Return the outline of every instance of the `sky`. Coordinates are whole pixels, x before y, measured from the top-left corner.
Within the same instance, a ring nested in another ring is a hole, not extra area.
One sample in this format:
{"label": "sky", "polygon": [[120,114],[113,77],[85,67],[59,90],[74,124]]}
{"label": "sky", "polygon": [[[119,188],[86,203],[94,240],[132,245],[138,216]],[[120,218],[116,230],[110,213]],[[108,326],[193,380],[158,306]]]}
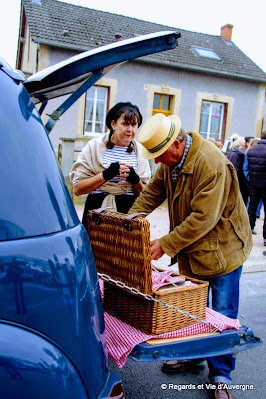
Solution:
{"label": "sky", "polygon": [[[166,2],[148,2],[144,0],[125,1],[125,0],[66,0],[63,2],[84,6],[95,9],[123,15],[172,27],[177,28],[219,36],[221,27],[229,23],[233,25],[232,41],[251,59],[266,73],[265,20],[266,4],[264,0],[223,0],[219,1],[211,0],[187,0],[183,1],[173,0],[169,0]],[[8,62],[11,67],[15,68],[16,57],[19,27],[20,9],[20,0],[1,0],[0,5],[0,55]]]}

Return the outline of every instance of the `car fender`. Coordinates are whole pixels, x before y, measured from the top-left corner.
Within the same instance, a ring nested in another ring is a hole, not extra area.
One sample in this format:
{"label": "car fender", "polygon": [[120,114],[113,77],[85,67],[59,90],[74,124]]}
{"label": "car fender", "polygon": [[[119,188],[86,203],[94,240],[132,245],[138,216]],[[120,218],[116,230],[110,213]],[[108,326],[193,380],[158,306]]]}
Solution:
{"label": "car fender", "polygon": [[0,322],[0,381],[1,391],[5,393],[5,399],[12,399],[17,398],[24,399],[71,399],[75,398],[84,399],[89,399],[82,380],[79,374],[74,366],[61,350],[43,336],[14,324],[8,324],[4,322]]}

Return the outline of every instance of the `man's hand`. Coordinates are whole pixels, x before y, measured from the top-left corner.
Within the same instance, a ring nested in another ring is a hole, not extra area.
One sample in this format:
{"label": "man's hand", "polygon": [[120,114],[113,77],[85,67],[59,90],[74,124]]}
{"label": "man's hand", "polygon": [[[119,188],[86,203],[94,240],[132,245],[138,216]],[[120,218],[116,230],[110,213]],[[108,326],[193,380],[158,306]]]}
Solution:
{"label": "man's hand", "polygon": [[162,248],[160,244],[159,239],[155,239],[155,240],[150,241],[151,249],[151,260],[157,260],[165,253]]}

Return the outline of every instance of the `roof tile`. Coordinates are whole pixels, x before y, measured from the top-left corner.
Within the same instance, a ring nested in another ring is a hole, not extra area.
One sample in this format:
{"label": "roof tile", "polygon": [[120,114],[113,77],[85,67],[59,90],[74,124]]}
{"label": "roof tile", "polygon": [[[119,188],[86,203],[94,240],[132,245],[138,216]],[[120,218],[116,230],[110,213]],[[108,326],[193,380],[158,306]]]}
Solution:
{"label": "roof tile", "polygon": [[[178,68],[241,79],[259,82],[266,82],[266,74],[232,42],[228,43],[220,36],[204,34],[144,21],[138,19],[61,2],[56,0],[42,0],[42,4],[34,3],[30,0],[24,0],[24,4],[31,35],[34,41],[51,45],[75,49],[81,51],[92,49],[115,41],[115,34],[120,34],[123,39],[159,31],[174,30],[181,33],[181,37],[178,41],[178,47],[173,50],[142,57],[144,61],[167,65]],[[191,50],[191,46],[213,49],[222,61],[197,56]]]}

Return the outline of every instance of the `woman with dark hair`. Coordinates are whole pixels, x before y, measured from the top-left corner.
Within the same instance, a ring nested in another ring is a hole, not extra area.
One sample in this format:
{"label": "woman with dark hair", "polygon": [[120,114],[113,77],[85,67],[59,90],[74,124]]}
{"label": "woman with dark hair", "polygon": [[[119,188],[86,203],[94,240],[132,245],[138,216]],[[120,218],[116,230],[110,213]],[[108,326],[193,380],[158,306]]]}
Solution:
{"label": "woman with dark hair", "polygon": [[142,122],[142,116],[137,106],[127,102],[120,102],[110,109],[106,117],[106,125],[110,131],[97,138],[90,140],[79,155],[77,160],[74,164],[70,173],[70,178],[72,182],[74,195],[78,195],[88,194],[85,205],[82,222],[87,230],[87,216],[88,210],[109,206],[118,211],[126,214],[150,178],[151,174],[148,161],[141,156],[141,144],[135,141],[135,136],[138,128]]}

